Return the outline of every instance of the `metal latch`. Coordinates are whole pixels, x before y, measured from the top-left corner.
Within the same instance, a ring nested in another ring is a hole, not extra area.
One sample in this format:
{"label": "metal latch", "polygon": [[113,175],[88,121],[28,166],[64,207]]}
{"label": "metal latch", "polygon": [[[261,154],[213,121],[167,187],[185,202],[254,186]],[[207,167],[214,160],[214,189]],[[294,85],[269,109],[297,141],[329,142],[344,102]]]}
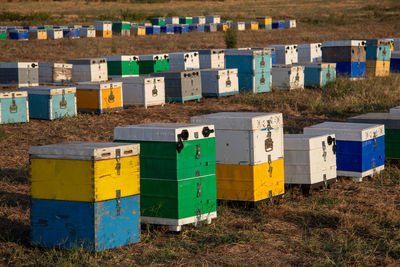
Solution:
{"label": "metal latch", "polygon": [[271,125],[271,121],[269,120],[268,119],[267,132],[267,138],[265,140],[265,151],[268,152],[272,151],[273,149],[273,143],[271,129],[272,129]]}
{"label": "metal latch", "polygon": [[65,109],[67,106],[67,102],[65,98],[65,91],[63,88],[62,93],[62,98],[59,104],[60,108],[61,109]]}
{"label": "metal latch", "polygon": [[121,157],[120,149],[116,149],[116,159],[117,163],[115,169],[117,170],[117,174],[120,175],[121,164],[120,161],[120,155]]}
{"label": "metal latch", "polygon": [[326,174],[323,174],[323,176],[324,188],[326,189],[328,186]]}
{"label": "metal latch", "polygon": [[196,211],[198,221],[201,217],[201,210],[199,207]]}
{"label": "metal latch", "polygon": [[195,171],[195,176],[198,177],[200,176],[200,171],[198,170]]}
{"label": "metal latch", "polygon": [[108,99],[109,103],[113,103],[115,101],[115,97],[113,93],[113,88],[111,85],[110,92],[110,96],[109,94]]}
{"label": "metal latch", "polygon": [[196,151],[196,159],[200,159],[201,158],[200,145],[201,144],[197,144],[195,149]]}
{"label": "metal latch", "polygon": [[117,203],[116,207],[117,211],[117,216],[119,216],[121,212],[121,199],[120,201],[121,195],[121,190],[116,190],[116,199]]}
{"label": "metal latch", "polygon": [[376,132],[374,132],[373,140],[374,142],[373,146],[374,150],[375,153],[377,150],[377,143],[376,136]]}
{"label": "metal latch", "polygon": [[295,78],[295,83],[298,83],[300,80],[299,73],[297,70]]}
{"label": "metal latch", "polygon": [[154,85],[152,92],[152,96],[155,97],[158,95],[158,91],[155,84]]}
{"label": "metal latch", "polygon": [[260,80],[260,84],[265,84],[264,72],[262,72],[262,76]]}
{"label": "metal latch", "polygon": [[270,175],[271,178],[272,176],[273,169],[272,164],[271,155],[268,155],[268,163],[269,167],[268,171]]}
{"label": "metal latch", "polygon": [[228,73],[227,71],[228,75],[226,82],[226,87],[230,87],[231,85],[231,81],[229,75],[229,71]]}
{"label": "metal latch", "polygon": [[198,183],[196,187],[197,189],[197,197],[202,197],[201,186],[203,185],[200,183]]}
{"label": "metal latch", "polygon": [[260,62],[260,67],[265,67],[264,55],[263,57],[262,55],[262,58]]}
{"label": "metal latch", "polygon": [[16,94],[12,93],[12,102],[9,108],[10,113],[17,113],[18,111],[18,105],[17,107],[15,99],[15,95]]}
{"label": "metal latch", "polygon": [[327,154],[326,150],[326,146],[325,141],[322,141],[322,151],[323,149],[322,158],[323,156],[325,163],[326,161]]}
{"label": "metal latch", "polygon": [[328,68],[328,72],[326,74],[326,78],[329,79],[331,78],[331,75],[329,70]]}

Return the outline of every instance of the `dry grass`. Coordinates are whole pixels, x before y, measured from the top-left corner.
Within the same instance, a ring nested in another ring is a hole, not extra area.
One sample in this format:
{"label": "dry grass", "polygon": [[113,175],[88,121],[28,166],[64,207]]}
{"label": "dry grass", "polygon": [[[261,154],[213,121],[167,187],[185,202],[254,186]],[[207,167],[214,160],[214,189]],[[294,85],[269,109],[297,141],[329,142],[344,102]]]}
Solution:
{"label": "dry grass", "polygon": [[[80,140],[95,141],[111,141],[114,126],[150,122],[188,122],[191,116],[220,111],[274,111],[284,113],[285,133],[299,133],[303,127],[326,120],[344,121],[350,115],[374,111],[384,111],[400,103],[400,76],[353,82],[341,80],[322,89],[309,89],[291,92],[275,91],[271,93],[254,95],[246,94],[218,99],[210,99],[183,104],[168,104],[164,107],[141,108],[133,107],[119,113],[96,116],[87,114],[51,122],[34,120],[27,124],[0,125],[0,264],[9,265],[175,265],[313,265],[317,266],[336,265],[400,265],[400,172],[398,162],[387,162],[387,171],[358,185],[343,177],[332,189],[314,192],[310,197],[303,197],[296,188],[287,192],[286,198],[274,205],[267,205],[255,210],[250,210],[222,205],[218,207],[218,218],[212,225],[195,228],[186,226],[180,235],[169,234],[165,227],[151,227],[142,229],[142,242],[117,249],[96,253],[87,253],[79,249],[72,251],[32,247],[29,243],[29,213],[28,146]],[[298,29],[239,33],[239,46],[259,46],[275,43],[294,43],[353,38],[396,37],[400,22],[395,17],[399,15],[400,6],[397,1],[384,0],[377,3],[371,0],[333,1],[312,0],[286,1],[213,1],[205,2],[187,1],[155,4],[132,4],[128,2],[38,1],[0,1],[0,10],[28,14],[33,10],[40,12],[51,12],[52,18],[62,23],[79,23],[93,20],[96,16],[109,13],[117,17],[123,9],[150,15],[156,13],[186,15],[217,13],[227,17],[249,19],[261,13],[271,14],[276,18],[298,18]],[[32,60],[39,61],[64,61],[69,58],[94,56],[164,52],[224,46],[223,33],[192,33],[179,36],[151,36],[126,38],[19,42],[8,41],[0,42],[0,61]]]}

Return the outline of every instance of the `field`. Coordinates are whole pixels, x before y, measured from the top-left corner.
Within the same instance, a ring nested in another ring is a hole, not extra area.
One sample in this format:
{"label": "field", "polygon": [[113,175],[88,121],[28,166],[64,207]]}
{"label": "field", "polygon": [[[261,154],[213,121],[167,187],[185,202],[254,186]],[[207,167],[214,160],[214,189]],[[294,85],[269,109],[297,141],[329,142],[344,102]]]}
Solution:
{"label": "field", "polygon": [[[341,79],[323,89],[318,88],[292,92],[274,91],[270,93],[254,95],[244,93],[237,96],[177,104],[172,103],[147,109],[135,106],[116,114],[94,115],[87,114],[51,122],[34,120],[27,124],[0,125],[0,264],[5,265],[162,265],[305,265],[326,266],[331,265],[398,266],[400,261],[400,164],[396,161],[387,161],[385,172],[355,184],[351,179],[343,177],[331,189],[313,192],[311,196],[302,196],[298,189],[288,191],[285,198],[274,204],[268,203],[254,210],[224,205],[218,206],[218,217],[210,226],[186,227],[181,234],[170,234],[165,227],[142,227],[142,242],[117,249],[96,253],[89,253],[79,249],[73,251],[32,247],[29,243],[29,167],[28,146],[73,141],[112,141],[114,126],[150,122],[188,122],[191,116],[221,111],[246,111],[283,112],[285,133],[300,133],[303,127],[327,120],[345,121],[347,117],[372,111],[386,112],[389,108],[400,104],[400,76],[385,77],[352,82]],[[271,1],[177,1],[153,3],[140,2],[44,1],[0,1],[0,25],[21,24],[86,24],[98,18],[117,20],[142,20],[155,15],[176,15],[217,14],[237,20],[249,20],[258,15],[270,15],[277,19],[297,18],[298,29],[239,33],[238,46],[261,46],[269,44],[310,42],[336,39],[398,37],[400,4],[397,0],[349,0],[325,1],[321,0]],[[152,36],[110,39],[12,42],[8,41],[0,42],[0,61],[28,60],[62,62],[68,58],[180,51],[203,48],[224,48],[224,37],[222,33],[191,33],[180,36]]]}

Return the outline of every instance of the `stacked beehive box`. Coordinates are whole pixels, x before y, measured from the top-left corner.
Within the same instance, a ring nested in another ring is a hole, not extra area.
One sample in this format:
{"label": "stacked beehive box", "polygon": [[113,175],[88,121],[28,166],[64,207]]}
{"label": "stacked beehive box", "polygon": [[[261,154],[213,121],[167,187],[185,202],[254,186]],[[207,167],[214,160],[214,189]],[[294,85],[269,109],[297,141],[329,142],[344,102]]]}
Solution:
{"label": "stacked beehive box", "polygon": [[304,89],[304,66],[300,66],[286,65],[276,64],[278,65],[273,65],[271,73],[272,75],[272,85],[281,89],[288,90],[300,89]]}
{"label": "stacked beehive box", "polygon": [[171,17],[166,17],[165,19],[165,23],[168,24],[179,24],[179,17],[173,16]]}
{"label": "stacked beehive box", "polygon": [[140,241],[139,206],[140,197],[139,144],[131,144],[99,143],[77,142],[73,143],[31,147],[29,151],[30,158],[31,206],[30,215],[32,244],[62,248],[81,248],[98,251],[118,247]]}
{"label": "stacked beehive box", "polygon": [[47,35],[48,39],[62,39],[63,37],[63,31],[62,29],[50,28],[52,29],[47,29]]}
{"label": "stacked beehive box", "polygon": [[81,35],[79,35],[83,38],[92,38],[96,37],[96,28],[95,30],[94,26],[85,26],[81,28]]}
{"label": "stacked beehive box", "polygon": [[282,20],[277,20],[279,21],[272,21],[272,29],[284,29],[286,25],[286,22]]}
{"label": "stacked beehive box", "polygon": [[72,75],[72,82],[87,82],[89,81],[94,82],[107,81],[108,77],[107,62],[105,58],[87,58],[85,59],[79,59],[67,60],[67,63],[73,64]]}
{"label": "stacked beehive box", "polygon": [[17,123],[29,122],[29,108],[28,101],[27,92],[23,91],[4,91],[0,93],[0,124]]}
{"label": "stacked beehive box", "polygon": [[271,67],[272,63],[271,58],[270,51],[264,50],[234,50],[225,50],[225,67],[230,69],[233,68],[238,68],[239,91],[248,91],[256,93],[263,92],[267,92],[271,90]]}
{"label": "stacked beehive box", "polygon": [[72,79],[72,70],[73,66],[72,64],[58,63],[44,63],[40,62],[38,65],[39,69],[38,68],[39,76],[39,84],[44,84],[42,85],[50,84],[63,85],[71,83]]}
{"label": "stacked beehive box", "polygon": [[254,21],[248,21],[250,22],[245,22],[245,29],[248,30],[258,30],[259,28],[258,22]]}
{"label": "stacked beehive box", "polygon": [[385,129],[385,154],[386,158],[400,159],[400,115],[397,108],[390,110],[390,113],[369,113],[354,117],[348,119],[349,122],[356,123],[382,124],[384,125]]}
{"label": "stacked beehive box", "polygon": [[112,33],[113,35],[122,36],[130,36],[130,31],[131,29],[130,24],[131,26],[130,22],[124,21],[118,21],[112,23]]}
{"label": "stacked beehive box", "polygon": [[28,30],[22,29],[13,29],[9,31],[8,35],[10,40],[14,40],[25,41],[29,39],[28,32]]}
{"label": "stacked beehive box", "polygon": [[160,31],[161,33],[170,34],[174,34],[174,26],[170,24],[166,25],[161,25],[160,27]]}
{"label": "stacked beehive box", "polygon": [[161,29],[160,26],[156,25],[148,25],[150,26],[145,26],[146,31],[146,35],[156,34],[160,34],[161,33]]}
{"label": "stacked beehive box", "polygon": [[245,31],[246,27],[245,29],[245,22],[235,22],[233,23],[232,23],[230,27],[237,30],[238,31]]}
{"label": "stacked beehive box", "polygon": [[217,26],[217,31],[225,32],[226,31],[229,29],[229,24],[225,23],[218,23]]}
{"label": "stacked beehive box", "polygon": [[140,105],[145,107],[159,105],[165,105],[165,85],[163,77],[149,77],[139,76],[141,77],[117,78],[113,78],[114,82],[123,82],[123,100],[124,106]]}
{"label": "stacked beehive box", "polygon": [[108,77],[127,77],[138,76],[139,74],[139,57],[134,55],[124,55],[122,56],[108,56],[104,57],[107,61],[107,65]]}
{"label": "stacked beehive box", "polygon": [[304,134],[335,134],[337,149],[336,155],[337,163],[337,174],[341,176],[348,176],[353,177],[355,181],[362,181],[362,177],[370,176],[384,169],[385,153],[385,134],[384,125],[369,124],[361,123],[326,122],[323,123],[304,128]]}
{"label": "stacked beehive box", "polygon": [[221,19],[219,15],[206,15],[206,24],[216,24],[221,22]]}
{"label": "stacked beehive box", "polygon": [[140,55],[138,65],[139,63],[139,74],[151,74],[149,73],[168,71],[170,70],[170,64],[169,55],[167,54],[153,54],[149,55]]}
{"label": "stacked beehive box", "polygon": [[296,45],[269,45],[271,46],[266,46],[266,48],[271,48],[275,49],[275,63],[273,64],[280,64],[287,65],[291,64],[298,63],[298,46]]}
{"label": "stacked beehive box", "polygon": [[395,52],[391,52],[390,65],[390,72],[393,73],[398,74],[400,71],[400,51],[393,51]]}
{"label": "stacked beehive box", "polygon": [[0,63],[0,86],[14,86],[19,87],[34,86],[38,86],[38,62],[10,62],[8,63]]}
{"label": "stacked beehive box", "polygon": [[120,142],[131,142],[140,143],[141,150],[140,163],[141,177],[140,181],[141,191],[141,223],[168,225],[171,231],[180,231],[182,225],[201,222],[205,220],[209,223],[217,216],[216,205],[215,151],[215,138],[214,127],[209,125],[174,124],[164,123],[153,123],[119,127],[115,127],[114,132],[114,140]]}
{"label": "stacked beehive box", "polygon": [[171,53],[169,54],[169,58],[170,70],[176,71],[191,70],[196,70],[200,68],[199,58],[199,54],[196,50],[196,52],[185,52]]}
{"label": "stacked beehive box", "polygon": [[179,20],[179,24],[193,24],[193,21],[192,17],[180,17]]}
{"label": "stacked beehive box", "polygon": [[199,64],[201,69],[223,69],[225,66],[225,56],[224,49],[212,49],[210,50],[199,50],[195,51],[198,52],[199,56]]}
{"label": "stacked beehive box", "polygon": [[336,140],[334,134],[313,134],[309,135],[303,134],[289,134],[284,136],[284,150],[285,160],[284,164],[285,174],[285,184],[292,185],[301,185],[304,193],[308,193],[309,189],[318,188],[322,186],[326,187],[330,184],[336,181],[337,174],[336,169]]}
{"label": "stacked beehive box", "polygon": [[213,23],[209,23],[211,24],[205,24],[204,31],[207,32],[216,32],[217,30],[217,24]]}
{"label": "stacked beehive box", "polygon": [[366,64],[366,41],[358,40],[347,40],[345,41],[330,41],[322,43],[322,61],[326,63],[336,63],[336,71],[338,76],[343,76],[352,79],[356,79],[365,78]]}
{"label": "stacked beehive box", "polygon": [[320,43],[313,43],[309,44],[299,44],[298,47],[298,62],[301,63],[317,62],[321,62],[322,60],[322,44]]}
{"label": "stacked beehive box", "polygon": [[391,41],[387,39],[379,39],[377,40],[367,40],[366,46],[366,77],[389,76],[390,72],[391,45]]}
{"label": "stacked beehive box", "polygon": [[192,23],[195,24],[206,24],[206,17],[204,16],[193,16],[192,19]]}
{"label": "stacked beehive box", "polygon": [[331,82],[335,81],[336,79],[336,64],[334,63],[303,63],[304,67],[304,85],[308,87],[322,87]]}
{"label": "stacked beehive box", "polygon": [[202,87],[201,72],[198,70],[192,70],[190,71],[172,71],[156,73],[152,73],[151,76],[156,77],[164,77],[165,85],[165,93],[166,101],[175,101],[183,103],[186,101],[195,100],[199,101],[202,97]]}
{"label": "stacked beehive box", "polygon": [[94,24],[94,26],[96,30],[96,37],[108,38],[112,38],[112,22],[108,21],[95,21]]}
{"label": "stacked beehive box", "polygon": [[256,16],[256,21],[257,21],[259,25],[259,29],[272,29],[272,18],[268,16],[258,16],[257,18]]}
{"label": "stacked beehive box", "polygon": [[7,38],[7,30],[5,29],[0,29],[0,40],[6,40]]}
{"label": "stacked beehive box", "polygon": [[154,17],[150,19],[151,24],[154,25],[165,25],[166,23],[166,21],[164,17]]}
{"label": "stacked beehive box", "polygon": [[31,40],[37,39],[38,40],[43,40],[47,39],[47,30],[43,29],[39,29],[35,28],[37,29],[29,29],[28,34],[28,39]]}
{"label": "stacked beehive box", "polygon": [[79,29],[77,28],[67,28],[62,30],[63,32],[63,38],[68,39],[76,39],[80,38],[80,27]]}
{"label": "stacked beehive box", "polygon": [[123,109],[123,99],[122,82],[83,82],[77,84],[77,107],[79,112],[99,113],[105,113],[110,112],[119,111]]}
{"label": "stacked beehive box", "polygon": [[136,36],[142,36],[146,35],[146,28],[143,26],[138,26],[136,27],[132,27],[131,30],[131,35]]}
{"label": "stacked beehive box", "polygon": [[41,86],[37,86],[33,87],[25,87],[22,89],[28,92],[29,108],[29,118],[50,120],[59,119],[63,118],[68,117],[76,116],[77,112],[76,97],[76,88],[74,87]]}
{"label": "stacked beehive box", "polygon": [[245,201],[250,201],[255,202],[261,200],[278,196],[284,194],[284,175],[283,142],[283,123],[282,114],[278,113],[262,113],[225,112],[193,117],[191,119],[191,123],[214,124],[216,132],[216,153],[217,199]]}
{"label": "stacked beehive box", "polygon": [[238,73],[237,69],[201,69],[201,77],[202,95],[205,96],[218,96],[216,97],[222,96],[231,95],[239,93]]}
{"label": "stacked beehive box", "polygon": [[289,21],[285,21],[285,28],[296,28],[296,20],[287,20]]}

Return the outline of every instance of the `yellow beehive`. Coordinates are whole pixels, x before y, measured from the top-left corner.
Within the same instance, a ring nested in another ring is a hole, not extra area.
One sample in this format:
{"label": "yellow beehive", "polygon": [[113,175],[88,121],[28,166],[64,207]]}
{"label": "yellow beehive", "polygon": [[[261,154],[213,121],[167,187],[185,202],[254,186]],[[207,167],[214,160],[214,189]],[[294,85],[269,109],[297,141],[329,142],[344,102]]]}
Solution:
{"label": "yellow beehive", "polygon": [[77,86],[77,91],[76,95],[77,99],[77,108],[79,112],[88,112],[101,113],[117,111],[123,109],[123,101],[122,82],[89,82],[85,83],[79,83]]}
{"label": "yellow beehive", "polygon": [[379,61],[371,60],[367,60],[366,65],[366,77],[380,77],[389,76],[390,74],[390,61],[385,61],[377,60]]}
{"label": "yellow beehive", "polygon": [[257,17],[256,20],[259,24],[266,25],[271,25],[272,23],[272,18],[270,17],[264,16],[262,17]]}
{"label": "yellow beehive", "polygon": [[225,23],[219,23],[221,24],[217,24],[217,31],[227,31],[229,28],[229,24]]}
{"label": "yellow beehive", "polygon": [[141,26],[139,26],[137,27],[131,28],[131,35],[138,36],[142,36],[146,35],[146,31],[145,27]]}
{"label": "yellow beehive", "polygon": [[217,188],[217,199],[248,201],[257,201],[284,194],[284,159],[278,159],[270,163],[265,163],[254,165],[242,165],[220,164],[216,164]]}
{"label": "yellow beehive", "polygon": [[71,143],[31,147],[29,151],[30,157],[30,169],[31,197],[37,199],[95,202],[140,194],[140,171],[139,156],[140,148],[138,144],[75,142]]}
{"label": "yellow beehive", "polygon": [[39,39],[43,40],[47,39],[47,31],[45,30],[38,30],[37,35],[37,39]]}
{"label": "yellow beehive", "polygon": [[258,22],[257,22],[251,21],[253,22],[246,22],[245,25],[245,29],[248,30],[258,30]]}
{"label": "yellow beehive", "polygon": [[112,31],[110,30],[96,30],[96,37],[108,38],[112,38]]}

